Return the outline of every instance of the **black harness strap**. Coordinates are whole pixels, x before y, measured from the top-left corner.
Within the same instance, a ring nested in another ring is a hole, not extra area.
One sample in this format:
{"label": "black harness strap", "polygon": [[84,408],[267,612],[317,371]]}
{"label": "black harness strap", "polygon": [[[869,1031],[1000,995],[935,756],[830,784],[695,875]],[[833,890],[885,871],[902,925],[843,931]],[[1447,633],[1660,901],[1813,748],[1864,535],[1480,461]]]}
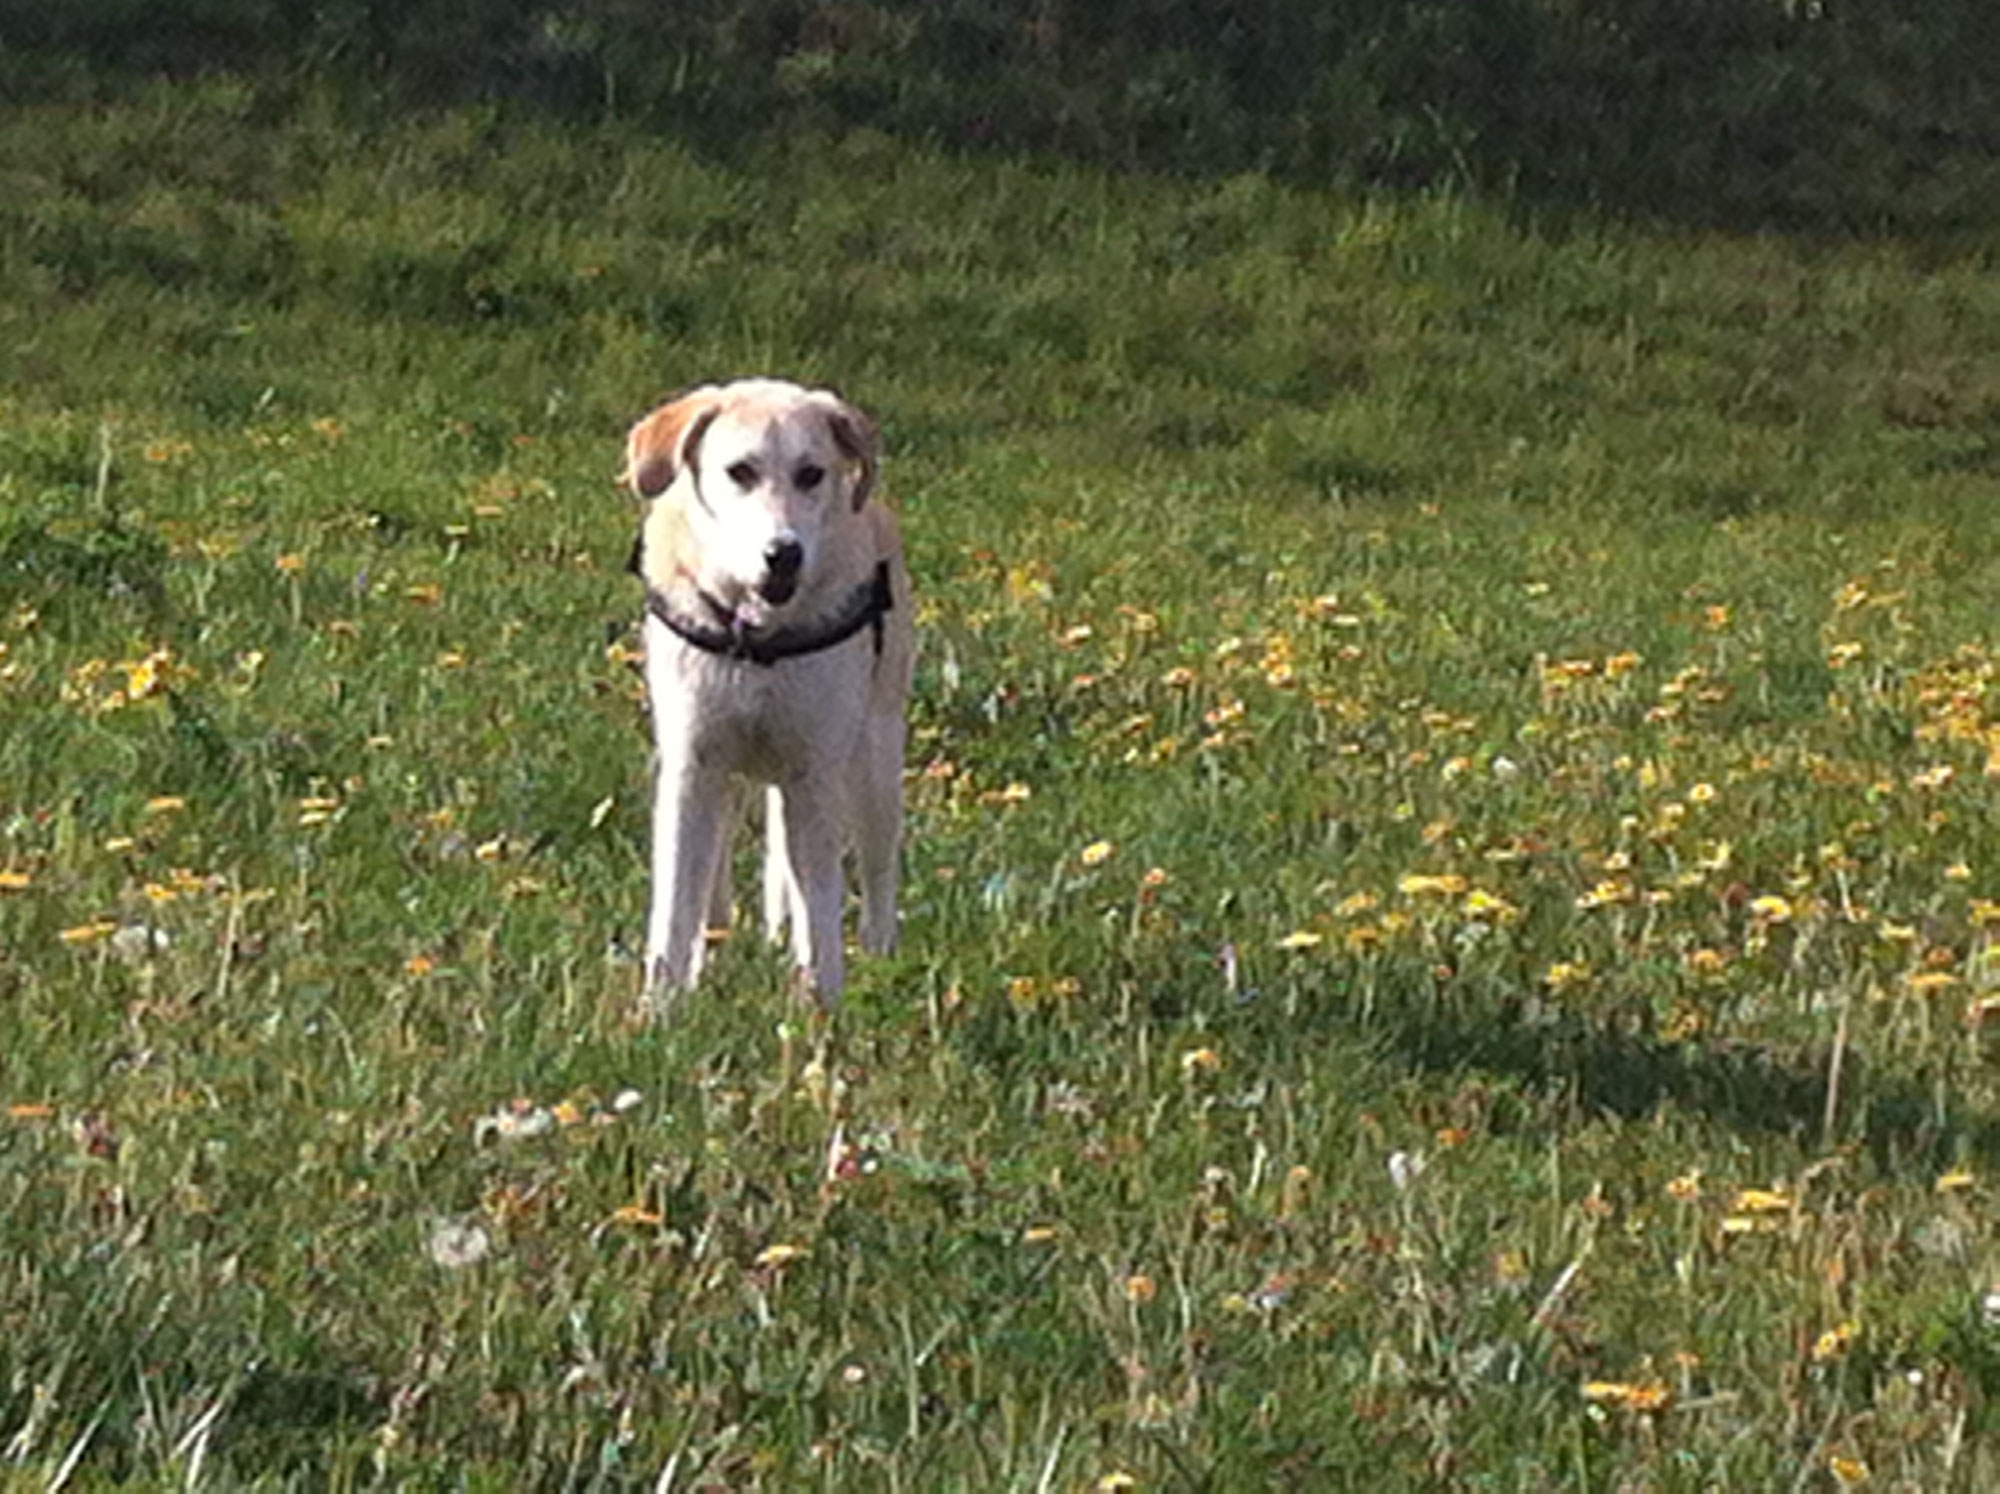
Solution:
{"label": "black harness strap", "polygon": [[753,633],[736,624],[729,610],[704,591],[696,594],[717,620],[711,621],[676,612],[660,592],[647,590],[646,610],[689,645],[711,654],[767,666],[780,660],[820,652],[844,642],[865,628],[873,628],[875,651],[879,657],[884,645],[884,617],[894,608],[888,561],[879,562],[871,579],[858,585],[842,608],[826,619],[810,625],[778,628],[766,633]]}

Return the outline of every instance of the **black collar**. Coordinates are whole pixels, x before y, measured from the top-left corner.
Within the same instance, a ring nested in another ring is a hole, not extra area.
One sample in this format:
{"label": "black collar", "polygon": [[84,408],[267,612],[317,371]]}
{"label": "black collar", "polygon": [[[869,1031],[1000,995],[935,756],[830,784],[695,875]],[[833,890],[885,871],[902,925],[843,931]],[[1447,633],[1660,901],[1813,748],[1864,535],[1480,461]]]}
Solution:
{"label": "black collar", "polygon": [[819,652],[838,645],[868,627],[873,627],[875,650],[879,657],[883,647],[883,619],[893,608],[889,563],[880,561],[871,579],[858,585],[840,609],[825,619],[801,626],[781,626],[770,631],[753,633],[736,624],[729,610],[705,592],[695,593],[713,620],[676,611],[662,593],[649,589],[646,598],[647,611],[689,645],[708,653],[768,666],[783,659]]}

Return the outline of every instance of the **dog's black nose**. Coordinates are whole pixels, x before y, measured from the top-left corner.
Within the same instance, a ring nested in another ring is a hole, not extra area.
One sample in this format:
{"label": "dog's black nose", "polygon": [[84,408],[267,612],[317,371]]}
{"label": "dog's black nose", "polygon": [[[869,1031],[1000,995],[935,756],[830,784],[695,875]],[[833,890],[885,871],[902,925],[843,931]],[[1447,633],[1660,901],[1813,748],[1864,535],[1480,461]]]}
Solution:
{"label": "dog's black nose", "polygon": [[773,539],[765,548],[764,558],[768,574],[773,577],[795,577],[801,568],[804,560],[804,547],[795,537],[785,534]]}

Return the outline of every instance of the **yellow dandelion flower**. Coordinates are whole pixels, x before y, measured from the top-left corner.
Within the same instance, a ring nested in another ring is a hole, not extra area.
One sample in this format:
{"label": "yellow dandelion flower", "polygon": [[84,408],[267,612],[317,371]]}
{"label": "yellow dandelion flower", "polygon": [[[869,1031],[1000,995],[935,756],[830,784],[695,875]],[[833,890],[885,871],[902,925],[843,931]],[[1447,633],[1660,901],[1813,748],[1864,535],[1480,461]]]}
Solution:
{"label": "yellow dandelion flower", "polygon": [[93,943],[103,939],[116,931],[117,926],[113,921],[100,919],[86,924],[78,925],[59,931],[58,939],[73,946]]}
{"label": "yellow dandelion flower", "polygon": [[789,1243],[775,1243],[763,1249],[755,1258],[754,1264],[760,1267],[781,1268],[809,1256],[811,1252],[808,1247]]}
{"label": "yellow dandelion flower", "polygon": [[1190,1075],[1199,1072],[1213,1072],[1221,1066],[1221,1057],[1213,1048],[1204,1046],[1186,1051],[1181,1056],[1180,1062],[1183,1072]]}
{"label": "yellow dandelion flower", "polygon": [[1680,1202],[1691,1202],[1701,1197],[1701,1171],[1697,1169],[1678,1176],[1668,1182],[1665,1189],[1669,1196]]}
{"label": "yellow dandelion flower", "polygon": [[1743,1214],[1770,1214],[1790,1211],[1794,1206],[1794,1196],[1784,1189],[1745,1188],[1736,1194],[1730,1205],[1732,1212]]}
{"label": "yellow dandelion flower", "polygon": [[407,599],[421,606],[435,606],[442,602],[444,592],[441,585],[434,582],[412,584],[405,588],[404,594]]}
{"label": "yellow dandelion flower", "polygon": [[1135,1273],[1125,1278],[1123,1284],[1124,1294],[1128,1302],[1142,1305],[1155,1300],[1158,1290],[1157,1283],[1151,1276],[1141,1273]]}
{"label": "yellow dandelion flower", "polygon": [[1183,665],[1169,669],[1160,678],[1160,683],[1171,688],[1185,688],[1194,684],[1197,677],[1194,669]]}
{"label": "yellow dandelion flower", "polygon": [[1376,949],[1382,944],[1382,931],[1373,925],[1365,924],[1350,929],[1344,937],[1343,943],[1348,952],[1354,954],[1364,954]]}
{"label": "yellow dandelion flower", "polygon": [[127,676],[126,694],[131,699],[136,700],[149,696],[161,688],[163,683],[161,667],[165,660],[165,654],[155,653],[138,660],[125,662],[122,666]]}
{"label": "yellow dandelion flower", "polygon": [[286,552],[278,556],[274,562],[276,570],[289,575],[296,575],[302,572],[305,567],[305,557],[300,552]]}
{"label": "yellow dandelion flower", "polygon": [[1845,641],[1835,645],[1828,650],[1827,661],[1829,667],[1836,669],[1843,668],[1862,656],[1865,651],[1863,644],[1857,641]]}
{"label": "yellow dandelion flower", "polygon": [[1692,973],[1705,977],[1713,977],[1722,974],[1727,968],[1728,958],[1722,951],[1709,947],[1702,947],[1689,952],[1686,958],[1686,964]]}
{"label": "yellow dandelion flower", "polygon": [[1703,805],[1713,802],[1717,795],[1717,791],[1712,783],[1704,782],[1695,783],[1688,791],[1687,797],[1689,802],[1699,805]]}
{"label": "yellow dandelion flower", "polygon": [[1790,921],[1794,915],[1793,905],[1783,897],[1773,894],[1766,894],[1753,899],[1748,906],[1752,916],[1766,923],[1782,924]]}
{"label": "yellow dandelion flower", "polygon": [[1641,1383],[1590,1381],[1582,1386],[1583,1397],[1592,1404],[1615,1406],[1642,1412],[1657,1412],[1668,1408],[1673,1398],[1671,1389],[1661,1382],[1654,1381]]}
{"label": "yellow dandelion flower", "polygon": [[1276,942],[1280,950],[1299,951],[1317,948],[1323,943],[1324,935],[1314,931],[1302,929],[1291,932]]}
{"label": "yellow dandelion flower", "polygon": [[1906,985],[1913,994],[1928,995],[1952,988],[1957,984],[1957,977],[1948,971],[1936,970],[1913,972],[1906,977]]}
{"label": "yellow dandelion flower", "polygon": [[1059,1238],[1060,1232],[1059,1227],[1052,1225],[1035,1225],[1022,1230],[1021,1243],[1025,1245],[1037,1245],[1050,1243]]}
{"label": "yellow dandelion flower", "polygon": [[1777,1216],[1769,1215],[1729,1214],[1721,1221],[1720,1228],[1723,1235],[1732,1236],[1773,1232],[1781,1227],[1782,1222]]}
{"label": "yellow dandelion flower", "polygon": [[1379,906],[1379,898],[1371,892],[1363,891],[1349,895],[1336,905],[1335,912],[1336,916],[1347,918],[1356,917],[1371,911]]}
{"label": "yellow dandelion flower", "polygon": [[1950,1170],[1940,1176],[1934,1184],[1935,1193],[1944,1194],[1970,1189],[1976,1184],[1976,1176],[1969,1169],[1958,1167]]}
{"label": "yellow dandelion flower", "polygon": [[1412,873],[1404,875],[1399,881],[1398,888],[1404,895],[1413,897],[1433,895],[1458,896],[1466,891],[1468,884],[1465,878],[1456,874],[1429,875]]}
{"label": "yellow dandelion flower", "polygon": [[23,892],[32,886],[33,879],[27,872],[11,869],[0,870],[0,893]]}
{"label": "yellow dandelion flower", "polygon": [[1859,1324],[1850,1320],[1837,1325],[1819,1335],[1811,1349],[1811,1359],[1817,1363],[1825,1363],[1843,1357],[1859,1332]]}
{"label": "yellow dandelion flower", "polygon": [[1587,911],[1614,904],[1632,902],[1634,895],[1634,890],[1629,882],[1607,878],[1576,898],[1573,906],[1580,911]]}
{"label": "yellow dandelion flower", "polygon": [[1553,992],[1559,993],[1580,987],[1588,983],[1592,977],[1592,971],[1588,962],[1558,962],[1551,965],[1544,974],[1543,982]]}
{"label": "yellow dandelion flower", "polygon": [[1947,866],[1943,869],[1942,875],[1947,881],[1960,882],[1970,881],[1972,875],[1972,871],[1968,863],[1961,861]]}
{"label": "yellow dandelion flower", "polygon": [[1828,1470],[1842,1487],[1854,1487],[1868,1482],[1871,1477],[1870,1469],[1864,1461],[1841,1455],[1831,1455],[1828,1461]]}
{"label": "yellow dandelion flower", "polygon": [[1110,841],[1099,839],[1085,846],[1079,853],[1079,860],[1085,867],[1095,867],[1101,865],[1112,857],[1116,848]]}

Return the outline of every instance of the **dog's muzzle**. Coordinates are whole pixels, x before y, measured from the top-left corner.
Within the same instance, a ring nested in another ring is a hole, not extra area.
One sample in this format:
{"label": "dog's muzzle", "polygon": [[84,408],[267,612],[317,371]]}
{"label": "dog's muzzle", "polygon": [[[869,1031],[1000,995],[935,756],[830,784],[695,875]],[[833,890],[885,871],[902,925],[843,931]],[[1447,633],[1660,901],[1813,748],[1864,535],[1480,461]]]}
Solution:
{"label": "dog's muzzle", "polygon": [[759,595],[771,605],[783,605],[796,593],[805,556],[804,547],[795,536],[785,531],[766,545],[763,558],[766,567],[758,588]]}

